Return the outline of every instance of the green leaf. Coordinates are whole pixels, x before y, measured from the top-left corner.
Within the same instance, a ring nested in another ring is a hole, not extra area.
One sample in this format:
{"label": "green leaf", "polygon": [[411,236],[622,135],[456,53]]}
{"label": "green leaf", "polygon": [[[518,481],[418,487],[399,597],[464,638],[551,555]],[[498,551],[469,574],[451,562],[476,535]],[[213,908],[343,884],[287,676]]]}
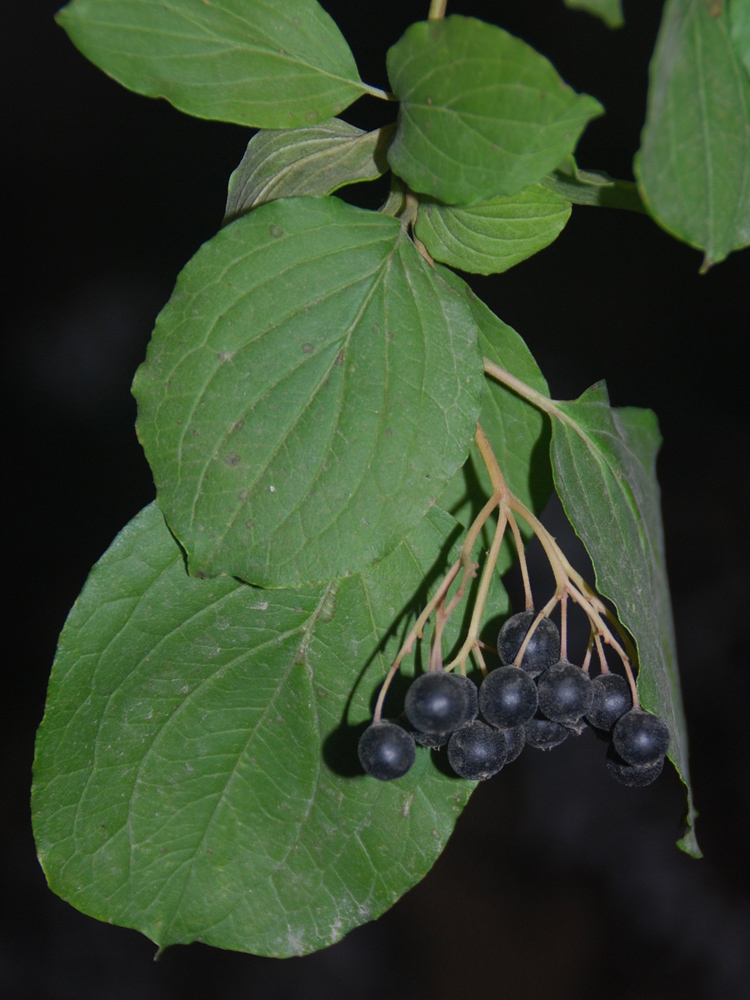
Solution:
{"label": "green leaf", "polygon": [[571,212],[570,202],[537,183],[512,196],[500,196],[469,206],[448,206],[439,202],[427,200],[420,201],[416,233],[433,258],[450,266],[474,273],[486,274],[502,272],[538,252],[555,240],[566,224]]}
{"label": "green leaf", "polygon": [[599,382],[574,402],[557,402],[546,407],[552,418],[552,457],[556,487],[570,521],[587,548],[595,570],[597,591],[612,601],[623,624],[636,640],[639,660],[638,689],[644,707],[660,715],[670,728],[671,742],[669,754],[686,787],[688,798],[686,833],[680,845],[689,853],[700,856],[693,828],[695,815],[689,778],[686,728],[682,704],[662,529],[659,491],[655,470],[656,455],[661,442],[656,418],[652,411],[634,408],[611,409],[604,384]]}
{"label": "green leaf", "polygon": [[426,749],[405,778],[385,784],[363,775],[356,762],[356,743],[417,597],[424,602],[423,578],[441,566],[456,522],[434,509],[406,542],[374,569],[334,584],[300,590],[264,592],[230,579],[195,581],[186,575],[182,554],[153,503],[126,527],[93,570],[65,625],[52,673],[45,716],[37,736],[33,812],[39,857],[52,889],[86,914],[142,931],[161,947],[198,940],[220,947],[278,957],[301,954],[332,944],[353,927],[378,916],[425,875],[441,852],[474,784],[449,778],[435,767]]}
{"label": "green leaf", "polygon": [[334,21],[315,0],[72,0],[56,17],[81,53],[124,86],[146,96],[166,98],[178,109],[194,116],[265,128],[286,128],[324,120],[351,104],[368,89],[361,81],[351,52]]}
{"label": "green leaf", "polygon": [[667,0],[651,66],[647,117],[634,167],[640,191],[650,213],[662,227],[676,237],[705,252],[703,271],[733,251],[750,244],[750,78],[737,58],[729,34],[729,22],[725,9],[713,16],[703,0]]}
{"label": "green leaf", "polygon": [[584,171],[579,169],[573,156],[569,156],[552,172],[540,181],[540,184],[574,204],[623,209],[644,213],[646,211],[635,183],[613,178],[604,171]]}
{"label": "green leaf", "polygon": [[750,73],[750,0],[731,0],[729,7],[729,13],[731,28],[731,37],[736,53],[744,65],[746,70]]}
{"label": "green leaf", "polygon": [[578,95],[563,82],[552,65],[531,47],[497,27],[474,19],[454,15],[445,19],[413,24],[388,52],[387,67],[392,89],[401,102],[397,131],[387,156],[392,168],[416,191],[434,196],[447,204],[479,202],[498,194],[512,195],[540,179],[572,151],[587,122],[604,111],[599,103],[587,95]]}
{"label": "green leaf", "polygon": [[261,204],[279,198],[295,196],[326,196],[346,184],[375,179],[389,169],[385,152],[395,127],[391,125],[367,133],[340,119],[334,118],[314,126],[290,130],[262,130],[251,139],[241,162],[230,178],[225,219],[230,220]]}
{"label": "green leaf", "polygon": [[343,204],[336,198],[298,198],[271,202],[238,219],[206,244],[182,272],[172,298],[159,317],[147,357],[136,376],[133,390],[139,402],[138,431],[154,474],[158,499],[169,525],[188,552],[191,573],[211,576],[226,573],[262,586],[299,586],[356,572],[391,551],[420,520],[465,458],[474,433],[483,379],[475,326],[466,297],[447,283],[444,269],[429,267],[397,220]]}
{"label": "green leaf", "polygon": [[[495,380],[486,379],[479,421],[489,441],[510,489],[532,511],[539,513],[548,501],[553,488],[549,450],[550,436],[549,420],[540,410]],[[502,321],[475,294],[469,293],[472,312],[480,332],[479,343],[483,356],[510,373],[543,397],[550,397],[547,384],[531,353],[518,333]],[[440,507],[450,511],[467,529],[492,493],[489,477],[476,445],[472,444],[470,454],[464,466],[448,485],[439,500]],[[497,569],[501,574],[517,559],[513,543],[505,538]],[[526,536],[530,536],[530,529],[522,522],[518,525]],[[454,275],[451,282],[457,287],[464,282]]]}
{"label": "green leaf", "polygon": [[621,0],[563,0],[567,8],[583,10],[602,19],[608,27],[613,29],[620,27],[624,24],[624,19]]}

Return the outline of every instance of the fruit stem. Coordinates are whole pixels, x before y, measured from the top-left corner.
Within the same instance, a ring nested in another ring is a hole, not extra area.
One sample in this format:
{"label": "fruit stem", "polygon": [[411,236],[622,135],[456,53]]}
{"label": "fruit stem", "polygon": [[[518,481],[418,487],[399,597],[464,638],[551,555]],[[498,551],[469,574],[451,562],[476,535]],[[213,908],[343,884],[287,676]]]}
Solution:
{"label": "fruit stem", "polygon": [[447,0],[431,0],[428,16],[428,20],[436,20],[444,17],[447,5]]}
{"label": "fruit stem", "polygon": [[543,547],[555,577],[558,599],[565,590],[569,577],[564,565],[564,558],[554,539],[535,516],[519,499],[510,494],[506,501],[512,511],[520,515],[530,526],[538,538]]}
{"label": "fruit stem", "polygon": [[[511,519],[514,512],[525,520],[539,539],[555,576],[556,593],[533,622],[515,659],[519,664],[540,620],[547,615],[557,601],[569,596],[582,607],[595,631],[616,651],[622,662],[631,688],[634,707],[640,707],[631,661],[636,659],[635,650],[628,634],[619,621],[593,589],[572,566],[549,532],[528,508],[509,490],[490,445],[481,427],[477,425],[476,441],[491,480],[493,489],[501,508]],[[485,358],[485,370],[517,391],[531,402],[545,401],[548,407],[555,405]],[[622,640],[625,648],[616,640],[604,619],[611,621]],[[527,591],[527,610],[533,610],[533,605],[529,608]]]}
{"label": "fruit stem", "polygon": [[476,644],[478,638],[481,618],[483,614],[490,585],[495,568],[507,521],[504,511],[501,507],[491,547],[481,575],[480,582],[471,617],[468,634],[456,657],[445,667],[446,671],[453,669],[457,666],[465,673],[465,662],[470,652]]}
{"label": "fruit stem", "polygon": [[486,646],[478,639],[472,651],[479,665],[483,677],[487,677],[488,671],[484,657],[481,648]]}
{"label": "fruit stem", "polygon": [[539,624],[543,618],[547,617],[559,599],[557,592],[547,603],[536,616],[528,630],[514,660],[514,664],[520,666],[528,646]]}
{"label": "fruit stem", "polygon": [[609,672],[609,668],[603,648],[600,634],[596,632],[592,632],[594,644],[595,643],[599,660],[600,672],[604,674]]}
{"label": "fruit stem", "polygon": [[[446,594],[462,567],[462,561],[460,556],[450,568],[443,579],[435,594],[422,611],[401,647],[381,687],[373,715],[373,723],[381,721],[383,703],[389,686],[403,659],[412,649],[417,638],[421,638],[424,627],[431,613]],[[466,567],[463,574],[466,575]]]}
{"label": "fruit stem", "polygon": [[527,562],[525,556],[525,547],[515,518],[509,510],[509,522],[513,535],[523,581],[525,600],[525,611],[531,611],[534,607]]}
{"label": "fruit stem", "polygon": [[590,632],[585,655],[581,668],[584,672],[589,673],[590,664],[592,656],[594,644],[594,633]]}
{"label": "fruit stem", "polygon": [[[580,432],[574,421],[549,398],[531,387],[489,359],[483,358],[484,372],[511,390],[541,411]],[[632,662],[638,663],[637,653],[629,635],[618,619],[593,590],[571,566],[562,552],[558,550],[563,567],[570,577],[587,597],[593,606],[611,622],[620,636]],[[631,669],[627,665],[625,670]]]}
{"label": "fruit stem", "polygon": [[567,608],[568,596],[567,592],[562,596],[560,604],[561,614],[561,650],[560,657],[563,661],[567,660]]}
{"label": "fruit stem", "polygon": [[478,422],[475,437],[475,441],[490,478],[493,491],[493,495],[497,502],[505,499],[510,493],[496,458],[489,442],[480,424]]}

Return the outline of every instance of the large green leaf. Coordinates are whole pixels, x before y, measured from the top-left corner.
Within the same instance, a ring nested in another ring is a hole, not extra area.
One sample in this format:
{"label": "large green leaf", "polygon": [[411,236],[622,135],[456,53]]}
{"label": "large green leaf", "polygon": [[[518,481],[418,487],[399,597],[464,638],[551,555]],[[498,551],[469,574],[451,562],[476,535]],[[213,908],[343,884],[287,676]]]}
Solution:
{"label": "large green leaf", "polygon": [[414,23],[388,52],[387,67],[392,89],[401,102],[397,133],[387,155],[394,171],[416,191],[434,196],[447,204],[472,203],[500,194],[512,195],[544,176],[572,151],[587,122],[604,111],[599,103],[587,95],[578,95],[564,83],[551,64],[531,47],[497,27],[474,19],[454,15],[443,20]]}
{"label": "large green leaf", "polygon": [[474,273],[486,274],[502,272],[541,250],[555,240],[567,222],[571,211],[571,202],[539,184],[533,184],[512,196],[500,196],[469,206],[450,206],[431,200],[420,201],[416,234],[434,258],[450,266]]}
{"label": "large green leaf", "polygon": [[737,53],[749,73],[750,71],[750,0],[731,0],[729,11],[731,26],[731,37]]}
{"label": "large green leaf", "polygon": [[601,18],[609,28],[620,28],[624,23],[621,0],[564,0],[565,5],[570,8],[584,10],[593,15]]}
{"label": "large green leaf", "polygon": [[72,0],[57,16],[76,46],[95,64],[127,88],[151,97],[164,97],[182,111],[200,117],[266,128],[292,127],[322,121],[346,107],[367,90],[360,79],[352,53],[333,20],[315,0],[90,0]]}
{"label": "large green leaf", "polygon": [[657,222],[674,236],[705,252],[704,270],[733,251],[750,244],[750,80],[731,43],[728,15],[723,7],[712,12],[703,0],[667,0],[651,66],[647,117],[634,167],[643,199]]}
{"label": "large green leaf", "polygon": [[[507,482],[513,493],[533,511],[540,513],[553,490],[549,448],[550,434],[549,421],[540,410],[497,381],[488,379],[485,383],[479,420]],[[550,397],[547,384],[531,353],[518,333],[502,321],[474,293],[469,293],[473,316],[479,329],[479,344],[483,356],[510,373],[544,398]],[[472,444],[470,454],[464,466],[449,483],[439,500],[440,507],[450,511],[467,528],[492,493],[489,477],[476,445]],[[498,572],[504,572],[517,557],[512,542],[505,539],[498,564]],[[465,283],[456,276],[452,276],[452,282],[457,288]],[[524,521],[518,525],[527,537],[530,531]]]}
{"label": "large green leaf", "polygon": [[644,707],[660,715],[668,724],[671,736],[670,757],[684,781],[688,796],[687,830],[680,845],[689,853],[700,855],[693,828],[695,814],[689,780],[686,729],[682,705],[663,538],[658,485],[655,470],[656,455],[661,442],[655,415],[651,411],[635,408],[611,409],[604,383],[597,384],[575,401],[543,404],[552,417],[552,456],[556,487],[570,521],[588,549],[595,570],[597,591],[615,604],[619,618],[635,638],[639,657],[638,688]]}
{"label": "large green leaf", "polygon": [[393,124],[368,133],[340,119],[334,118],[311,127],[288,130],[261,130],[250,141],[240,164],[230,177],[226,210],[226,219],[231,219],[265,202],[284,197],[299,196],[325,196],[346,184],[375,179],[389,169],[385,152],[394,129]]}
{"label": "large green leaf", "polygon": [[156,480],[158,500],[170,526],[188,553],[191,573],[209,575],[228,573],[262,586],[298,586],[355,572],[393,549],[418,522],[465,458],[474,433],[483,381],[475,324],[465,295],[446,282],[444,269],[429,267],[397,220],[346,205],[335,198],[298,198],[271,202],[236,220],[205,245],[182,272],[172,299],[159,317],[145,363],[135,376],[134,391],[139,403],[138,431]]}
{"label": "large green leaf", "polygon": [[182,554],[153,504],[126,527],[94,569],[64,628],[52,673],[45,716],[37,740],[33,810],[39,856],[52,889],[76,907],[97,918],[139,929],[160,946],[198,940],[225,948],[276,956],[301,954],[334,943],[351,928],[379,915],[427,872],[440,853],[474,784],[445,777],[421,749],[411,773],[386,785],[362,774],[356,762],[356,742],[418,593],[424,602],[423,578],[440,565],[456,522],[434,509],[406,542],[373,570],[319,588],[265,592],[229,579],[198,581],[187,577]]}

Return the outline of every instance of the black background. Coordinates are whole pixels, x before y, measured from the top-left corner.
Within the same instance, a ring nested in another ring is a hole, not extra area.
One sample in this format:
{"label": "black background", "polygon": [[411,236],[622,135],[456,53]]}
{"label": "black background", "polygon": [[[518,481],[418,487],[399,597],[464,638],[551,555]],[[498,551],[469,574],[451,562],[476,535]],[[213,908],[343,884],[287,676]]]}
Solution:
{"label": "black background", "polygon": [[[740,253],[699,277],[700,256],[640,216],[578,207],[556,244],[504,275],[472,281],[479,294],[528,341],[557,398],[571,398],[606,376],[613,403],[649,406],[658,412],[665,441],[660,463],[667,545],[698,807],[702,862],[676,851],[684,798],[673,771],[641,792],[614,785],[603,771],[600,745],[585,734],[548,755],[528,750],[514,767],[478,789],[434,871],[387,914],[323,953],[277,961],[194,946],[170,949],[155,965],[152,944],[138,934],[86,918],[49,892],[34,856],[28,802],[34,730],[40,719],[56,637],[90,567],[118,531],[154,495],[150,475],[134,436],[129,382],[180,267],[220,225],[227,179],[250,135],[239,127],[198,121],[120,88],[80,56],[52,20],[55,2],[2,4],[4,264],[2,300],[5,405],[7,590],[2,783],[2,886],[6,904],[0,928],[0,993],[13,999],[172,998],[416,997],[593,998],[741,998],[750,987],[750,884],[743,861],[748,816],[747,485],[746,363],[740,358],[748,332],[748,253]],[[590,125],[577,151],[580,165],[628,178],[644,115],[648,60],[658,26],[660,4],[626,3],[627,26],[616,33],[556,0],[449,4],[449,9],[501,23],[549,56],[568,83],[601,99],[608,115]],[[410,21],[426,15],[427,0],[398,6],[327,0],[326,5],[350,41],[365,81],[385,88],[384,53]],[[392,109],[366,98],[344,114],[364,128],[384,123]],[[555,532],[565,535],[558,510],[548,515]]]}

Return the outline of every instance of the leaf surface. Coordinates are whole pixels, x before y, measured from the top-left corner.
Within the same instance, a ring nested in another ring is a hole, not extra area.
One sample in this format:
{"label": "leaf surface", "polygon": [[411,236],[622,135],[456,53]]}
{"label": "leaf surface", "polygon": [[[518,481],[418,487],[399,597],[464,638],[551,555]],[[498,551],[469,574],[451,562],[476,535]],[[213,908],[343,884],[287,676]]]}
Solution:
{"label": "leaf surface", "polygon": [[210,576],[227,573],[266,587],[298,586],[355,572],[391,551],[420,520],[464,459],[473,438],[483,381],[476,328],[465,293],[448,285],[444,269],[429,267],[397,220],[343,204],[336,198],[273,201],[236,220],[208,242],[182,272],[172,298],[158,319],[146,361],[137,374],[133,388],[139,404],[138,431],[156,480],[158,500],[172,530],[188,552],[191,572]]}
{"label": "leaf surface", "polygon": [[406,542],[374,569],[336,583],[290,591],[262,591],[228,578],[200,582],[187,576],[182,554],[154,503],[127,525],[94,569],[64,628],[51,678],[46,711],[37,739],[33,809],[38,852],[52,889],[86,914],[142,931],[160,946],[199,940],[219,947],[279,957],[302,954],[334,943],[355,926],[378,916],[429,870],[443,848],[474,784],[445,777],[422,750],[406,777],[384,784],[362,774],[356,761],[356,741],[370,714],[371,698],[384,677],[418,593],[424,602],[423,579],[441,565],[456,522],[434,509]]}
{"label": "leaf surface", "polygon": [[725,6],[714,17],[704,0],[667,0],[651,65],[647,117],[633,169],[645,204],[658,223],[672,235],[705,252],[703,270],[724,259],[730,252],[750,244],[750,78],[738,58],[730,37],[730,28]]}
{"label": "leaf surface", "polygon": [[452,267],[478,274],[500,273],[538,252],[555,240],[566,224],[571,212],[571,202],[539,184],[533,184],[512,196],[499,196],[470,206],[451,206],[428,200],[420,202],[416,233],[433,258]]}
{"label": "leaf surface", "polygon": [[540,184],[574,204],[623,209],[644,213],[646,211],[635,183],[613,178],[603,171],[586,171],[579,169],[573,156],[569,156],[553,171],[541,180]]}
{"label": "leaf surface", "polygon": [[334,118],[311,127],[288,130],[262,130],[251,139],[241,162],[230,178],[225,216],[229,220],[265,202],[284,197],[329,195],[343,185],[361,181],[373,180],[389,169],[385,152],[395,126],[391,125],[367,133],[340,119]]}
{"label": "leaf surface", "polygon": [[731,29],[731,38],[737,54],[744,65],[745,69],[750,73],[750,0],[732,0],[729,10]]}
{"label": "leaf surface", "polygon": [[687,788],[688,800],[686,832],[680,846],[689,853],[700,855],[693,828],[695,816],[689,779],[686,729],[681,696],[671,606],[665,558],[658,483],[655,470],[656,455],[661,442],[656,417],[651,411],[637,408],[611,408],[604,383],[598,383],[574,402],[556,402],[548,409],[552,416],[552,457],[556,487],[568,517],[587,548],[595,570],[597,591],[614,603],[620,620],[636,639],[639,660],[638,689],[644,707],[662,717],[671,731],[670,756]]}
{"label": "leaf surface", "polygon": [[[550,497],[553,487],[549,448],[550,438],[549,421],[543,412],[495,380],[486,378],[479,419],[510,489],[532,511],[540,513]],[[479,345],[483,356],[512,374],[542,396],[550,398],[547,384],[530,351],[518,333],[502,321],[475,294],[469,293],[472,312],[479,329]],[[468,459],[440,496],[439,505],[450,512],[467,528],[492,493],[489,477],[476,446],[473,442]],[[503,573],[517,559],[513,544],[505,538],[498,563],[498,572]],[[518,526],[528,538],[530,531],[522,520]],[[455,274],[451,280],[457,287],[465,283]],[[485,535],[485,541],[489,546],[489,536]]]}
{"label": "leaf surface", "polygon": [[315,0],[91,0],[72,0],[56,17],[81,53],[124,86],[146,96],[166,98],[178,109],[194,116],[265,128],[281,128],[312,124],[336,114],[365,92],[352,53],[335,23]]}
{"label": "leaf surface", "polygon": [[474,19],[453,15],[442,20],[414,23],[388,52],[387,65],[391,87],[401,102],[397,133],[387,155],[392,169],[414,189],[449,204],[472,203],[500,194],[511,196],[551,171],[574,147],[587,122],[604,111],[599,103],[587,95],[579,95],[563,82],[552,65],[531,47],[499,28]]}
{"label": "leaf surface", "polygon": [[620,27],[624,24],[624,19],[621,0],[564,0],[566,6],[572,9],[581,9],[602,19],[608,27],[613,29]]}

